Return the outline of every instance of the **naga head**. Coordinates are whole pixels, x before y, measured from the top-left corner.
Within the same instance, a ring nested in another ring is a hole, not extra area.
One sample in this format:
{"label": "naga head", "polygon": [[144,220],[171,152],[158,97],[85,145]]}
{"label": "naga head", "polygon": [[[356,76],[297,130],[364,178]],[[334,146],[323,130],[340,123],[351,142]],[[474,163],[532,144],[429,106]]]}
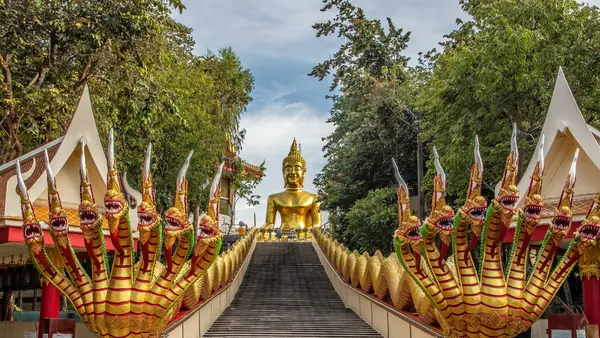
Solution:
{"label": "naga head", "polygon": [[512,218],[516,208],[519,197],[519,191],[516,185],[516,179],[518,168],[519,154],[517,146],[517,128],[515,123],[513,123],[513,130],[511,140],[511,151],[507,158],[503,176],[500,186],[500,190],[493,203],[499,206],[504,210],[503,214]]}
{"label": "naga head", "polygon": [[[458,210],[469,222],[471,226],[471,238],[468,247],[469,251],[475,248],[481,236],[482,232],[488,205],[487,201],[481,194],[484,165],[480,154],[478,137],[476,135],[475,140],[475,148],[474,152],[475,162],[471,169],[470,181],[467,193],[467,198],[463,207]],[[465,256],[465,260],[468,260],[467,256]]]}
{"label": "naga head", "polygon": [[600,233],[600,190],[595,197],[592,205],[585,219],[575,233],[573,238],[577,241],[576,245],[578,246],[576,248],[580,254],[581,254],[596,245],[597,238]]}
{"label": "naga head", "polygon": [[47,178],[48,190],[49,223],[49,231],[60,246],[64,248],[67,248],[68,223],[65,211],[63,208],[57,188],[55,178],[51,168],[50,162],[47,150],[44,149],[45,162]]}
{"label": "naga head", "polygon": [[187,181],[185,178],[193,153],[192,149],[186,159],[179,173],[177,180],[176,192],[173,207],[169,208],[165,214],[165,219],[166,223],[164,227],[165,242],[164,243],[166,251],[170,252],[176,239],[181,238],[186,235],[192,229],[192,225],[188,217],[187,188]]}
{"label": "naga head", "polygon": [[454,210],[445,203],[445,199],[446,177],[443,169],[440,163],[436,147],[433,147],[435,165],[437,174],[434,178],[434,189],[432,199],[432,209],[430,214],[425,221],[426,228],[430,231],[440,234],[443,243],[449,247],[453,230]]}
{"label": "naga head", "polygon": [[526,228],[527,234],[531,235],[539,223],[543,207],[542,188],[542,182],[544,170],[544,135],[541,135],[540,144],[538,150],[538,161],[536,162],[534,170],[530,180],[530,184],[528,188],[527,194],[524,200],[524,204],[523,211],[525,218],[523,223]]}
{"label": "naga head", "polygon": [[85,148],[85,144],[82,139],[81,143],[80,172],[80,202],[78,212],[80,220],[80,227],[85,237],[89,238],[94,232],[98,231],[102,220],[97,208],[93,192],[86,165]]}
{"label": "naga head", "polygon": [[20,166],[20,162],[17,158],[16,162],[17,182],[17,193],[20,197],[21,203],[21,208],[23,220],[23,234],[25,243],[32,252],[37,255],[42,251],[44,245],[42,228],[35,216],[28,194],[27,188],[23,179]]}
{"label": "naga head", "polygon": [[111,232],[115,232],[117,228],[119,219],[127,213],[128,205],[122,192],[121,187],[121,181],[116,162],[114,151],[114,133],[112,127],[109,133],[108,153],[107,151],[108,167],[107,190],[104,200],[107,217],[109,221],[109,227]]}
{"label": "naga head", "polygon": [[471,171],[470,181],[467,193],[467,198],[463,206],[459,210],[459,212],[463,213],[470,221],[472,228],[478,228],[480,235],[482,225],[485,218],[487,207],[487,201],[481,194],[484,165],[479,150],[479,141],[477,135],[475,138],[475,148],[474,152],[475,158],[475,164],[472,166]]}
{"label": "naga head", "polygon": [[571,209],[573,200],[574,193],[573,189],[576,182],[576,164],[578,159],[579,149],[576,149],[575,154],[570,169],[569,174],[566,179],[565,185],[562,192],[556,209],[555,209],[551,224],[552,236],[559,240],[563,238],[568,232],[572,222],[572,218],[573,214]]}
{"label": "naga head", "polygon": [[398,210],[399,226],[394,235],[401,245],[407,244],[411,247],[418,262],[417,267],[420,267],[420,249],[423,239],[421,233],[421,222],[416,216],[411,215],[410,202],[410,196],[407,184],[400,175],[397,165],[394,159],[392,157],[392,163],[394,171],[394,175],[397,181],[399,186],[397,190],[398,202]]}
{"label": "naga head", "polygon": [[139,236],[141,244],[147,243],[151,235],[151,232],[157,229],[161,221],[161,217],[157,211],[156,207],[155,190],[152,180],[152,176],[150,170],[152,147],[151,142],[147,149],[144,162],[144,166],[142,170],[142,191],[141,193],[132,188],[127,181],[126,173],[124,173],[123,178],[124,187],[127,194],[131,196],[136,200],[138,217],[139,220],[138,225]]}
{"label": "naga head", "polygon": [[218,215],[220,199],[220,184],[223,168],[225,163],[223,161],[219,166],[216,174],[213,179],[210,189],[209,201],[207,211],[201,215],[196,233],[197,244],[194,251],[195,254],[200,254],[203,244],[207,245],[219,240],[222,236],[221,230],[219,228],[219,220]]}

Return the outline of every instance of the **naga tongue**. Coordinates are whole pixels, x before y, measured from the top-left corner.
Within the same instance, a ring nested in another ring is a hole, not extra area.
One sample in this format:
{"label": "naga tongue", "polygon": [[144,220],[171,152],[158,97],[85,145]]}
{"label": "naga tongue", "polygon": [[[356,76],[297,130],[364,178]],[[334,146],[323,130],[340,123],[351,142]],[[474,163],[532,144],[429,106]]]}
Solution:
{"label": "naga tongue", "polygon": [[144,243],[146,244],[142,244],[142,246],[143,264],[144,264],[142,270],[147,271],[148,271],[149,261],[149,252],[148,243]]}
{"label": "naga tongue", "polygon": [[413,254],[415,259],[416,269],[419,274],[422,272],[421,269],[421,255],[419,251],[417,250],[413,250]]}
{"label": "naga tongue", "polygon": [[516,261],[520,262],[522,257],[524,256],[526,251],[528,248],[531,237],[531,235],[526,232],[524,236],[525,236],[522,242],[520,250],[518,254],[517,253],[518,260]]}
{"label": "naga tongue", "polygon": [[166,248],[164,251],[164,255],[166,263],[167,263],[167,275],[165,276],[169,276],[172,272],[173,274],[172,267],[173,269],[172,255],[173,247],[171,246],[170,248]]}
{"label": "naga tongue", "polygon": [[[471,239],[469,243],[466,251],[467,253],[472,251],[477,245],[479,241],[479,237],[473,232],[471,232]],[[468,263],[468,254],[465,254],[464,257],[464,264],[467,265]]]}
{"label": "naga tongue", "polygon": [[111,242],[112,242],[116,252],[118,252],[118,253],[121,258],[120,264],[123,264],[124,260],[124,250],[120,244],[118,232],[118,228],[116,231],[111,231],[110,234]]}
{"label": "naga tongue", "polygon": [[88,255],[90,258],[95,269],[95,274],[100,274],[101,268],[99,259],[96,255],[93,250],[93,246],[91,240],[88,244],[88,242],[86,239],[85,245]]}
{"label": "naga tongue", "polygon": [[548,254],[547,254],[539,268],[539,272],[541,273],[545,268],[545,267],[549,265],[551,259],[554,258],[555,252],[556,252],[558,247],[556,243],[554,241],[552,244],[551,242],[551,247],[548,252]]}
{"label": "naga tongue", "polygon": [[440,251],[440,255],[438,260],[438,264],[441,269],[443,270],[444,268],[443,262],[447,254],[449,249],[449,245],[442,240]]}
{"label": "naga tongue", "polygon": [[64,257],[66,257],[68,263],[72,270],[75,275],[76,280],[80,282],[82,281],[82,277],[80,272],[76,265],[76,263],[70,249],[66,248],[61,248],[62,253]]}

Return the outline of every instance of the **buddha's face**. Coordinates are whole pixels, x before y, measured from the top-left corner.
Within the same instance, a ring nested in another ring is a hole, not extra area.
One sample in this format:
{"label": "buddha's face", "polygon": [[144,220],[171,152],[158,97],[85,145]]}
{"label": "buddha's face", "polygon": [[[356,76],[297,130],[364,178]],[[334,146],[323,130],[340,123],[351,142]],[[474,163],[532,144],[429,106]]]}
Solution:
{"label": "buddha's face", "polygon": [[291,188],[297,188],[303,185],[304,174],[303,170],[302,163],[298,162],[289,162],[285,164],[284,170],[284,174],[285,186]]}

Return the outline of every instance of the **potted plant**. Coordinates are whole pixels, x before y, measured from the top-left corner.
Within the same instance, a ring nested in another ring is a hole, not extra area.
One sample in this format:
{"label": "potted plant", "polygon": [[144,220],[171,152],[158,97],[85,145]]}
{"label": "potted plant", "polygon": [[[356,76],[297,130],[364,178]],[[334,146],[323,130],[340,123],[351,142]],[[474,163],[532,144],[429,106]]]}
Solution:
{"label": "potted plant", "polygon": [[304,239],[306,241],[308,241],[308,234],[310,230],[309,229],[305,227],[304,229],[303,227]]}
{"label": "potted plant", "polygon": [[280,241],[280,239],[282,235],[281,230],[280,228],[276,228],[274,232],[273,233],[274,237],[275,237],[273,241]]}
{"label": "potted plant", "polygon": [[300,241],[300,236],[303,230],[301,227],[296,227],[294,230],[296,240],[299,241]]}
{"label": "potted plant", "polygon": [[265,242],[269,241],[268,240],[266,236],[266,229],[264,228],[260,228],[259,231],[260,233],[258,241],[259,240],[263,240]]}

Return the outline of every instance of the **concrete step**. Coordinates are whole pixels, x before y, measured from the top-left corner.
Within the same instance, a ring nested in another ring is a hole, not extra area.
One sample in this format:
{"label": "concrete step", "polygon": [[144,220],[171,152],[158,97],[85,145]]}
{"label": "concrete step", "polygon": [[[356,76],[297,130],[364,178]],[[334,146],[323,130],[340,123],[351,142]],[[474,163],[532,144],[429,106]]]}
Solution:
{"label": "concrete step", "polygon": [[311,243],[257,243],[242,284],[234,300],[206,333],[206,337],[382,337],[351,310],[345,307],[330,283]]}

